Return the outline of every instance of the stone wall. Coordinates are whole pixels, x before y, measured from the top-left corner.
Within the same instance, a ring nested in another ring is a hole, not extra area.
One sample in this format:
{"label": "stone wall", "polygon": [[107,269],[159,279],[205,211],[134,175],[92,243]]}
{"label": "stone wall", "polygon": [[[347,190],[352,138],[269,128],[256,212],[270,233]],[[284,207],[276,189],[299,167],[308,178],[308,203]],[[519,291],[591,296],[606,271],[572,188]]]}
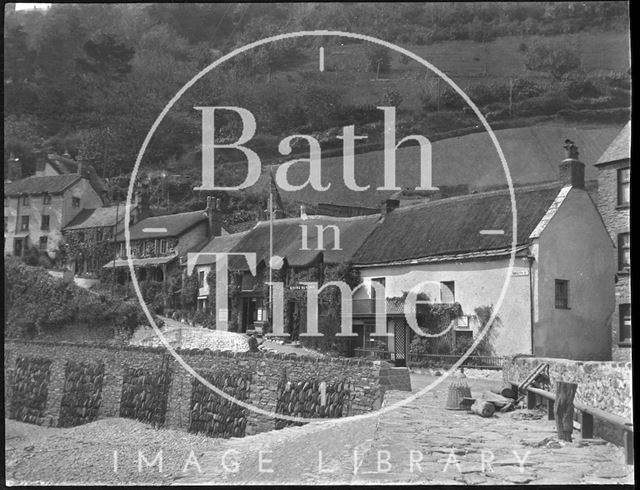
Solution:
{"label": "stone wall", "polygon": [[539,363],[544,362],[549,364],[549,369],[552,391],[555,390],[556,382],[560,381],[578,383],[576,399],[585,404],[628,419],[632,419],[632,378],[631,363],[592,361],[574,361],[550,358],[542,358],[522,357],[513,359],[504,366],[503,370],[504,380],[519,382],[525,379],[527,375],[531,373]]}
{"label": "stone wall", "polygon": [[[200,432],[217,437],[243,436],[276,429],[276,418],[237,406],[204,387],[163,348],[14,340],[6,340],[5,345],[5,416],[32,423],[59,426],[79,425],[98,418],[126,416],[165,427]],[[379,382],[380,363],[359,359],[310,358],[291,354],[214,352],[209,350],[179,349],[179,353],[187,364],[216,387],[270,413],[280,412],[287,415],[318,416],[348,416],[367,412],[381,407],[384,389]],[[327,407],[321,410],[318,402],[320,382],[325,382]],[[298,406],[288,409],[293,385]],[[282,405],[289,396],[286,410]]]}
{"label": "stone wall", "polygon": [[[617,201],[618,195],[618,170],[630,166],[629,160],[621,160],[621,161],[608,164],[599,168],[599,194],[598,207],[613,242],[617,248],[619,233],[630,232],[630,211],[629,206],[619,206]],[[612,360],[624,362],[631,361],[631,343],[620,338],[620,304],[630,304],[630,278],[629,271],[618,271],[616,275],[615,293],[616,297],[616,307],[611,322],[612,346]],[[618,251],[615,247],[612,252],[618,265]]]}

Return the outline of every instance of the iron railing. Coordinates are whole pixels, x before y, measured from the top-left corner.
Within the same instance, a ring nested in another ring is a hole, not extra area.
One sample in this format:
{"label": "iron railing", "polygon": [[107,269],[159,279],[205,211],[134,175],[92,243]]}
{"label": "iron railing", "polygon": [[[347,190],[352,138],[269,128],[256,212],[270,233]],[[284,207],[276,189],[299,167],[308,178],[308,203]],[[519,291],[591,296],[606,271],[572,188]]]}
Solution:
{"label": "iron railing", "polygon": [[388,350],[380,349],[375,349],[355,348],[354,353],[355,357],[366,357],[384,360],[388,360],[391,359],[391,354]]}
{"label": "iron railing", "polygon": [[[421,354],[410,353],[408,356],[410,364],[425,367],[449,367],[455,364],[461,357],[460,355]],[[508,359],[495,356],[468,356],[461,365],[467,368],[478,369],[501,369]]]}

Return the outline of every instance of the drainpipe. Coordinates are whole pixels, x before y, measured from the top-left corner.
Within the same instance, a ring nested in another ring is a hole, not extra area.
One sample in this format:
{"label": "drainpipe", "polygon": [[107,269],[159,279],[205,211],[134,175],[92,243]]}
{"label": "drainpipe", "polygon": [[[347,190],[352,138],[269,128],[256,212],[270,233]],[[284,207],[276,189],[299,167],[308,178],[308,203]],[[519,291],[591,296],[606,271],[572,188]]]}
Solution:
{"label": "drainpipe", "polygon": [[534,355],[534,286],[532,270],[532,266],[535,259],[533,256],[528,256],[529,262],[529,273],[530,281],[529,279],[530,287],[530,319],[531,341],[531,354]]}

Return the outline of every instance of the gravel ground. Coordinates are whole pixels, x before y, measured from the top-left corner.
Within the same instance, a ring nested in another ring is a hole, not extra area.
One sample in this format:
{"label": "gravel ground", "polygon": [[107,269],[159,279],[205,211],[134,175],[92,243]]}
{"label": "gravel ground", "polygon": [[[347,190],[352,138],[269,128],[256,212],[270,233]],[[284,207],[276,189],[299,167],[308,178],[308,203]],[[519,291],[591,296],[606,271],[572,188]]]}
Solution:
{"label": "gravel ground", "polygon": [[[17,485],[32,484],[105,484],[109,485],[126,484],[147,484],[152,485],[169,484],[177,474],[182,472],[190,458],[192,468],[205,451],[213,451],[225,441],[180,431],[163,429],[158,430],[134,420],[117,418],[109,418],[73,428],[46,428],[5,419],[6,483]],[[154,466],[148,467],[146,461],[151,464],[158,455],[161,450],[162,467],[160,472],[159,459]]]}

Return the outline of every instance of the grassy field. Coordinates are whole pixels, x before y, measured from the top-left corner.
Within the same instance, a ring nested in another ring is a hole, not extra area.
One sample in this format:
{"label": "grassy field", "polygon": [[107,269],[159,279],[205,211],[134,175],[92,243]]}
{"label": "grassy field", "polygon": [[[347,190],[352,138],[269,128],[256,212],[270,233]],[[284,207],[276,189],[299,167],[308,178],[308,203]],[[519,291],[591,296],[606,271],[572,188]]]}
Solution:
{"label": "grassy field", "polygon": [[[513,36],[501,37],[486,44],[469,41],[448,41],[425,46],[399,44],[404,48],[422,57],[449,76],[462,88],[479,83],[506,82],[512,78],[523,77],[545,81],[552,81],[548,74],[528,71],[525,67],[525,54],[518,49],[521,43],[531,46],[537,41],[560,42],[574,48],[580,53],[584,72],[589,75],[601,75],[612,71],[625,72],[630,68],[630,40],[627,32],[582,32],[560,36]],[[302,79],[345,88],[345,99],[353,103],[373,103],[382,98],[385,91],[394,87],[404,97],[400,109],[412,110],[419,107],[419,94],[425,90],[436,93],[439,77],[411,59],[405,64],[400,61],[404,56],[398,53],[392,53],[391,72],[377,81],[375,74],[367,71],[368,62],[364,51],[366,43],[344,44],[328,42],[325,47],[325,72],[319,72],[318,49],[307,50],[306,62],[270,76],[270,80],[290,81]],[[446,85],[445,81],[440,81],[442,91]]]}

